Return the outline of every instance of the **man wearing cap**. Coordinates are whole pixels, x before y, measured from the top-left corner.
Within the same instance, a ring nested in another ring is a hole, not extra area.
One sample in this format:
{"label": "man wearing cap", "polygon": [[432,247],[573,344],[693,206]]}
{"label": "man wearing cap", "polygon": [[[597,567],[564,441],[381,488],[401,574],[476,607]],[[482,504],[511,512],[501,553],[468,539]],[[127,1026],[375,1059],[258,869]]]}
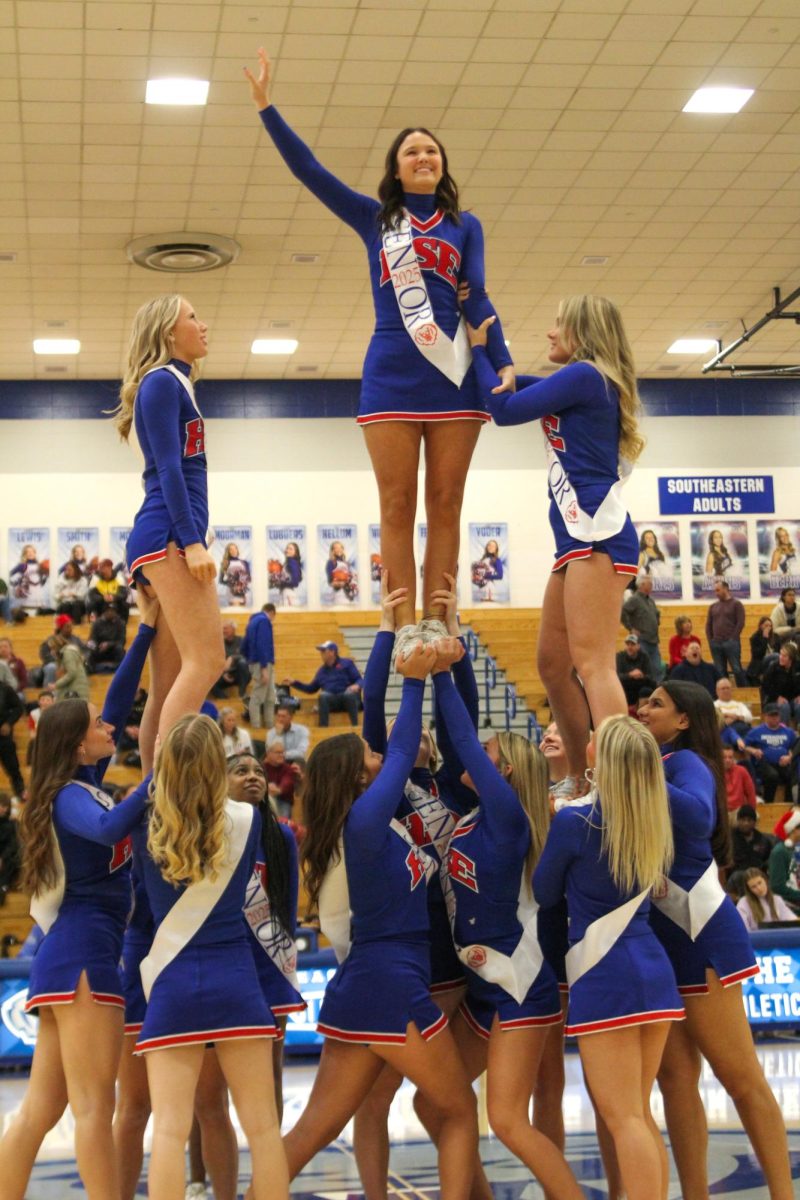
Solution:
{"label": "man wearing cap", "polygon": [[683,661],[674,667],[670,676],[671,680],[697,683],[706,689],[712,699],[716,699],[716,685],[719,675],[715,667],[702,659],[701,646],[696,643],[690,643],[686,648],[685,655]]}
{"label": "man wearing cap", "polygon": [[309,684],[297,680],[285,679],[284,684],[307,694],[313,694],[319,691],[319,727],[328,727],[330,712],[348,711],[352,726],[357,726],[360,691],[364,681],[352,659],[339,656],[337,643],[329,640],[315,647],[322,654],[322,664]]}
{"label": "man wearing cap", "polygon": [[638,636],[641,649],[648,657],[650,666],[647,674],[658,683],[663,678],[664,666],[659,647],[659,627],[661,614],[651,596],[653,582],[651,576],[643,575],[636,580],[636,589],[624,602],[621,614],[621,622],[629,632]]}
{"label": "man wearing cap", "polygon": [[654,689],[657,685],[652,675],[651,663],[648,655],[642,650],[638,635],[631,633],[625,638],[624,649],[616,654],[616,670],[624,691],[628,705],[632,706],[637,703],[641,689],[646,686]]}
{"label": "man wearing cap", "polygon": [[[54,683],[56,676],[56,665],[49,636],[39,646],[39,656],[41,667],[33,668],[29,671],[29,684],[36,687],[45,686],[49,687]],[[82,640],[75,635],[72,619],[67,614],[60,614],[54,617],[54,633],[59,634],[77,648],[84,657],[88,652],[88,647]]]}
{"label": "man wearing cap", "polygon": [[787,790],[787,802],[791,799],[793,755],[798,738],[794,731],[781,723],[778,704],[767,704],[763,710],[764,722],[750,731],[745,738],[746,753],[755,761],[757,775],[763,787],[763,798],[766,803],[772,803],[778,786],[783,785]]}
{"label": "man wearing cap", "polygon": [[273,727],[276,696],[274,674],[275,654],[272,622],[276,611],[274,603],[266,603],[260,611],[251,615],[239,649],[248,664],[253,685],[248,706],[250,723],[252,727],[269,729]]}

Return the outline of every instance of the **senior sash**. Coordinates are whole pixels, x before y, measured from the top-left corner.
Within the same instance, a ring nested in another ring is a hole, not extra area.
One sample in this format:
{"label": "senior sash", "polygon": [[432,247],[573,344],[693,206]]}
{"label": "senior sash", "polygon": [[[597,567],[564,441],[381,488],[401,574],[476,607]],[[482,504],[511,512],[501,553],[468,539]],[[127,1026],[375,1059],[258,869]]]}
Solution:
{"label": "senior sash", "polygon": [[407,211],[403,209],[403,215],[393,228],[385,230],[382,237],[383,248],[391,282],[403,324],[413,343],[426,360],[448,378],[456,387],[460,386],[471,364],[471,354],[463,316],[459,322],[454,339],[450,339],[437,323],[423,274],[417,259],[411,222]]}
{"label": "senior sash", "polygon": [[[57,918],[64,896],[66,881],[65,868],[57,836],[51,820],[50,835],[56,872],[56,881],[51,887],[33,894],[30,904],[30,915],[43,932],[47,933]],[[114,809],[114,800],[101,790],[81,780],[74,779],[69,782],[83,787],[101,807],[107,810]]]}
{"label": "senior sash", "polygon": [[604,958],[628,926],[648,894],[647,888],[622,905],[594,921],[587,928],[583,938],[568,950],[565,960],[568,985],[572,986],[579,978],[590,970]]}
{"label": "senior sash", "polygon": [[589,543],[604,540],[621,532],[627,517],[627,510],[621,499],[621,491],[632,470],[631,464],[624,460],[620,461],[620,477],[611,487],[595,514],[591,516],[582,509],[563,463],[545,431],[545,445],[548,468],[547,476],[550,492],[561,513],[568,533],[577,540]]}
{"label": "senior sash", "polygon": [[652,900],[654,905],[667,917],[675,923],[694,941],[708,922],[715,914],[725,899],[725,893],[720,883],[716,864],[712,861],[704,873],[688,891],[670,879],[665,880],[666,890],[664,895],[658,896],[654,894]]}
{"label": "senior sash", "polygon": [[264,889],[258,872],[254,871],[247,885],[243,910],[245,918],[256,941],[284,977],[299,991],[299,985],[296,973],[297,957],[295,941],[283,927],[272,912],[269,899]]}
{"label": "senior sash", "polygon": [[254,809],[250,805],[237,803],[229,799],[224,805],[228,828],[226,856],[213,881],[207,877],[188,885],[158,927],[149,953],[139,966],[145,996],[148,1000],[154,984],[161,973],[181,952],[200,929],[220,899],[237,868],[244,853],[253,820]]}
{"label": "senior sash", "polygon": [[456,823],[454,816],[444,803],[438,793],[430,792],[408,780],[404,789],[404,794],[414,813],[420,820],[429,843],[435,851],[440,863],[444,861]]}

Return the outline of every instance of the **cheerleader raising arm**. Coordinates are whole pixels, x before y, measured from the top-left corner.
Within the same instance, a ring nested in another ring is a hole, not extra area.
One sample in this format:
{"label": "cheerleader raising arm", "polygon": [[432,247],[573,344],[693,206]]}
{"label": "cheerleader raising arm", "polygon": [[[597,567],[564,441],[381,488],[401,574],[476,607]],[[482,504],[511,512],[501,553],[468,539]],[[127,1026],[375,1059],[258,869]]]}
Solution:
{"label": "cheerleader raising arm", "polygon": [[363,687],[363,705],[364,713],[362,731],[364,738],[373,751],[383,754],[386,748],[387,736],[385,709],[385,698],[391,666],[396,625],[395,613],[398,606],[403,603],[407,595],[407,588],[401,588],[388,592],[388,571],[381,570],[381,622],[365,669]]}

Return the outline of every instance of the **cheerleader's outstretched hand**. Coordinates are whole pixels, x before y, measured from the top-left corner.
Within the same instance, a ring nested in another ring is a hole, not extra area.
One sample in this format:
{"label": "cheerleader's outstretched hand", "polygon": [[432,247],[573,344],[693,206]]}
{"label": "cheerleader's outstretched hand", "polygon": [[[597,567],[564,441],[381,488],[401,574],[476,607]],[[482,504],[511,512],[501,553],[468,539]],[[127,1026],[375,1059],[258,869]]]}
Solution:
{"label": "cheerleader's outstretched hand", "polygon": [[216,579],[217,569],[214,560],[201,542],[185,546],[185,561],[192,577],[199,583],[210,583]]}
{"label": "cheerleader's outstretched hand", "polygon": [[418,644],[406,658],[398,658],[395,667],[396,671],[406,678],[424,680],[431,672],[436,662],[437,653],[435,648],[432,644],[424,645]]}
{"label": "cheerleader's outstretched hand", "polygon": [[259,66],[255,76],[247,66],[243,68],[244,74],[250,85],[252,98],[258,110],[261,111],[270,106],[271,102],[270,96],[271,86],[272,64],[264,48],[260,47],[258,51]]}
{"label": "cheerleader's outstretched hand", "polygon": [[380,631],[396,632],[396,609],[406,598],[408,594],[408,587],[403,587],[389,591],[388,570],[381,569],[381,616]]}

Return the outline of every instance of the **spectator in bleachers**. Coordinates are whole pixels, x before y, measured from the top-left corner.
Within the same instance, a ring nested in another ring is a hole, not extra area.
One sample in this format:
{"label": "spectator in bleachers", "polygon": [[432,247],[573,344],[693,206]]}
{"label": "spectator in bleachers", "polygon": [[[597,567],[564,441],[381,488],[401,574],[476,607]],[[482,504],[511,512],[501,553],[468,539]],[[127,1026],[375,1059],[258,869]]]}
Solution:
{"label": "spectator in bleachers", "polygon": [[767,876],[763,870],[753,867],[744,872],[744,894],[737,903],[737,908],[748,930],[754,932],[763,925],[779,921],[798,920],[798,914],[791,910],[782,897],[772,892]]}
{"label": "spectator in bleachers", "polygon": [[309,684],[287,678],[283,683],[307,694],[319,693],[319,727],[328,727],[330,712],[348,711],[352,726],[357,726],[360,694],[363,683],[362,676],[352,659],[339,656],[337,643],[329,640],[315,647],[322,654],[322,664]]}
{"label": "spectator in bleachers", "polygon": [[0,578],[0,616],[6,624],[11,623],[11,606],[8,585],[6,581]]}
{"label": "spectator in bleachers", "polygon": [[275,726],[267,732],[266,745],[268,749],[275,740],[282,740],[286,760],[291,763],[307,759],[310,742],[310,732],[306,725],[294,722],[292,709],[285,705],[279,704],[275,712]]}
{"label": "spectator in bleachers", "polygon": [[727,797],[727,807],[729,812],[739,811],[744,804],[755,806],[757,802],[754,784],[748,769],[736,763],[733,747],[723,745],[722,756]]}
{"label": "spectator in bleachers", "polygon": [[768,867],[769,884],[775,894],[782,897],[794,911],[800,912],[800,879],[798,879],[798,861],[795,849],[800,841],[800,813],[794,813],[786,823],[784,831],[785,835],[784,840],[777,841],[771,852]]}
{"label": "spectator in bleachers", "polygon": [[720,674],[712,664],[702,660],[701,646],[697,643],[693,642],[686,647],[684,661],[673,669],[670,676],[672,680],[696,683],[705,688],[713,700],[716,698],[716,684]]}
{"label": "spectator in bleachers", "polygon": [[276,611],[274,603],[266,603],[261,611],[251,615],[239,650],[247,662],[253,684],[249,702],[249,718],[252,727],[269,729],[273,726],[276,697],[274,672],[275,654],[273,628],[272,624]]}
{"label": "spectator in bleachers", "polygon": [[778,603],[774,607],[770,617],[774,631],[781,643],[795,639],[800,631],[798,624],[798,617],[800,613],[796,600],[795,590],[791,588],[786,588],[781,591]]}
{"label": "spectator in bleachers", "polygon": [[749,682],[754,685],[759,685],[766,667],[777,660],[780,644],[780,640],[774,631],[771,617],[760,617],[756,631],[750,636],[751,660],[747,670],[747,677]]}
{"label": "spectator in bleachers", "polygon": [[753,716],[751,710],[741,701],[734,699],[732,686],[728,677],[724,676],[716,681],[716,698],[714,702],[715,709],[723,721],[725,726],[733,727],[743,738],[752,726]]}
{"label": "spectator in bleachers", "polygon": [[701,644],[699,637],[692,632],[692,619],[685,615],[675,617],[675,624],[676,633],[669,639],[668,664],[668,673],[684,660],[686,648],[692,643]]}
{"label": "spectator in bleachers", "polygon": [[798,654],[796,644],[787,641],[781,646],[777,661],[773,661],[765,670],[761,682],[761,694],[762,704],[777,704],[782,720],[787,724],[796,719],[800,710],[800,669],[797,662]]}
{"label": "spectator in bleachers", "polygon": [[56,676],[54,686],[57,699],[72,698],[89,699],[89,683],[82,653],[63,633],[53,635],[50,641],[52,651],[56,666]]}
{"label": "spectator in bleachers", "polygon": [[[24,661],[14,653],[12,642],[7,638],[0,638],[0,664],[4,664],[12,678],[6,682],[11,682],[17,692],[21,695],[28,685],[28,673]],[[5,677],[5,670],[2,675]]]}
{"label": "spectator in bleachers", "polygon": [[238,725],[237,715],[233,708],[229,707],[220,708],[218,722],[222,735],[226,758],[241,753],[253,754],[253,746],[251,738],[247,731]]}
{"label": "spectator in bleachers", "polygon": [[242,638],[237,635],[235,622],[231,621],[224,621],[222,627],[225,662],[222,675],[213,688],[211,694],[217,698],[224,698],[229,687],[236,686],[240,699],[246,695],[250,674],[248,663],[241,653]]}
{"label": "spectator in bleachers", "polygon": [[129,610],[129,589],[111,559],[102,559],[98,565],[97,573],[88,592],[87,609],[92,616],[97,617],[103,613],[108,602],[112,602],[123,622],[127,623]]}
{"label": "spectator in bleachers", "polygon": [[297,774],[292,765],[286,761],[283,742],[275,738],[263,758],[263,765],[267,781],[267,789],[271,802],[279,817],[291,818]]}
{"label": "spectator in bleachers", "polygon": [[124,657],[126,629],[124,621],[119,614],[113,597],[107,595],[104,610],[96,618],[91,627],[91,636],[88,642],[89,652],[87,663],[87,668],[90,673],[113,673]]}
{"label": "spectator in bleachers", "polygon": [[739,809],[731,826],[731,852],[733,869],[740,871],[753,866],[766,868],[775,839],[757,829],[756,824],[757,819],[755,806],[751,804],[743,804]]}
{"label": "spectator in bleachers", "polygon": [[650,657],[642,650],[639,637],[634,633],[629,633],[625,640],[624,649],[616,654],[616,670],[624,691],[629,708],[637,703],[641,688],[649,686],[654,689],[656,682],[649,673],[651,666]]}
{"label": "spectator in bleachers", "polygon": [[713,663],[720,675],[726,675],[729,671],[733,672],[737,686],[746,686],[746,678],[741,661],[741,634],[744,627],[746,614],[743,604],[732,596],[727,582],[719,577],[713,585],[717,599],[708,609],[706,624],[706,635],[711,651]]}
{"label": "spectator in bleachers", "polygon": [[63,573],[59,574],[53,582],[52,589],[53,598],[57,614],[67,614],[75,624],[80,624],[85,616],[89,587],[88,580],[76,562],[70,560],[62,568]]}
{"label": "spectator in bleachers", "polygon": [[7,893],[16,888],[21,862],[17,825],[12,815],[12,798],[5,792],[0,792],[0,906],[5,903]]}
{"label": "spectator in bleachers", "polygon": [[762,785],[764,802],[772,804],[778,785],[784,785],[787,793],[787,802],[791,800],[793,751],[798,739],[797,734],[781,722],[778,704],[766,704],[763,710],[763,723],[750,730],[744,739],[748,755],[755,761],[757,777]]}
{"label": "spectator in bleachers", "polygon": [[638,636],[641,648],[647,654],[650,664],[649,676],[659,683],[664,674],[664,667],[659,648],[659,629],[661,614],[651,596],[653,581],[650,575],[641,575],[636,579],[633,591],[624,601],[621,616],[622,624],[631,632]]}
{"label": "spectator in bleachers", "polygon": [[9,778],[14,795],[22,798],[25,788],[14,740],[14,725],[24,713],[24,706],[15,689],[7,683],[0,682],[0,760]]}
{"label": "spectator in bleachers", "polygon": [[[39,666],[30,668],[28,672],[28,685],[35,687],[50,686],[54,682],[56,674],[56,665],[50,635],[40,643],[38,654],[40,662]],[[65,614],[55,615],[53,633],[63,634],[84,655],[89,652],[83,641],[75,635],[71,618]]]}

